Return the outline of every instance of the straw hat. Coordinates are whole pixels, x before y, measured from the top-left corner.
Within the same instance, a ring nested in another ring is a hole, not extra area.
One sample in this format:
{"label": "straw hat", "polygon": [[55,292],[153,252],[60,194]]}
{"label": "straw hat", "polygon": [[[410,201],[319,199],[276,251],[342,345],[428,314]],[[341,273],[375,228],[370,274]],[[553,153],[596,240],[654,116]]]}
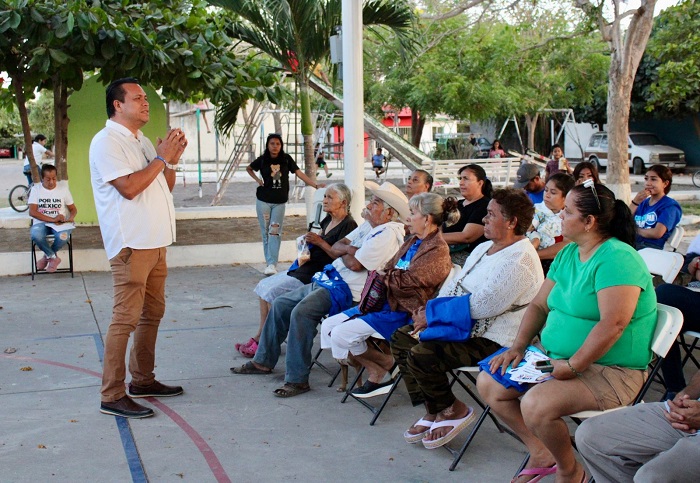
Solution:
{"label": "straw hat", "polygon": [[[369,188],[370,192],[375,196],[385,202],[399,213],[400,219],[403,223],[410,215],[408,203],[408,199],[402,191],[390,182],[385,182],[376,188]],[[365,184],[370,183],[366,181]]]}

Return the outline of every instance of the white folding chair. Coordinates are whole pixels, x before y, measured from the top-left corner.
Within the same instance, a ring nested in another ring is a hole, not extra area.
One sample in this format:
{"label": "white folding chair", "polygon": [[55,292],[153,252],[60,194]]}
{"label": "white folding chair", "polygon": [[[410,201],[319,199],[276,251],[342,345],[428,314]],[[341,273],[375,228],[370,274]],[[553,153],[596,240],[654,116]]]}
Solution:
{"label": "white folding chair", "polygon": [[[683,316],[679,309],[663,304],[657,304],[657,321],[655,331],[651,345],[651,349],[656,356],[656,360],[651,365],[651,370],[646,381],[631,404],[633,405],[643,402],[643,398],[651,385],[655,376],[660,369],[663,360],[680,333],[683,325]],[[578,412],[568,416],[577,424],[581,424],[582,420],[593,417],[620,409],[627,406],[621,406],[603,411],[591,410]],[[529,452],[515,475],[519,474],[525,466],[530,457]]]}
{"label": "white folding chair", "polygon": [[678,224],[670,234],[669,238],[667,239],[666,244],[671,251],[676,252],[685,234],[685,229]]}
{"label": "white folding chair", "polygon": [[679,253],[650,248],[644,248],[638,251],[638,252],[645,262],[651,274],[661,276],[666,283],[672,283],[675,279],[682,267],[684,262],[684,257]]}

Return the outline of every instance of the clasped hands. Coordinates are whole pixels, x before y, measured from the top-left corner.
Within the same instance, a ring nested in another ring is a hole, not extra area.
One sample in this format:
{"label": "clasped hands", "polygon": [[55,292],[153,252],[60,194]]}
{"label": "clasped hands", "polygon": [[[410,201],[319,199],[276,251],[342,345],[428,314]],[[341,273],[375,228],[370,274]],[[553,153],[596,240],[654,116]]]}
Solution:
{"label": "clasped hands", "polygon": [[666,418],[673,428],[691,434],[695,434],[700,427],[700,401],[691,398],[687,395],[679,395],[673,400],[666,401],[669,411],[664,412]]}
{"label": "clasped hands", "polygon": [[184,133],[181,129],[174,128],[169,130],[166,134],[165,139],[157,138],[157,144],[156,149],[158,156],[163,157],[168,164],[177,164],[188,143]]}

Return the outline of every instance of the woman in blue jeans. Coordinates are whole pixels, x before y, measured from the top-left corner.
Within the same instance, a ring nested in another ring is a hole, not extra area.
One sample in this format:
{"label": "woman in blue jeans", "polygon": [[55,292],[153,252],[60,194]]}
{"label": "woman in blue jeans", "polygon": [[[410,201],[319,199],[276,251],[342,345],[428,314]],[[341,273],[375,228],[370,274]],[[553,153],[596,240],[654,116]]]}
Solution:
{"label": "woman in blue jeans", "polygon": [[[276,266],[278,259],[286,204],[288,200],[289,186],[289,174],[293,173],[308,185],[317,188],[324,185],[318,185],[301,170],[289,154],[284,152],[281,134],[273,133],[267,136],[265,152],[246,168],[247,173],[260,185],[256,191],[256,210],[262,237],[266,267],[264,275],[272,275],[276,273]],[[255,173],[256,171],[260,173],[260,178]]]}

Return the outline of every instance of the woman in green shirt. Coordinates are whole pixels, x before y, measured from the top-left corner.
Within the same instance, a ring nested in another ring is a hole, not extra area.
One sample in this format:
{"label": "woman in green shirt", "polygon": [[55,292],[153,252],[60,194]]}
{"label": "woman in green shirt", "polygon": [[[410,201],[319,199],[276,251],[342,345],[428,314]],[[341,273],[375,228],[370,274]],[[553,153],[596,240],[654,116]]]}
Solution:
{"label": "woman in green shirt", "polygon": [[656,322],[656,299],[648,269],[633,247],[635,235],[634,222],[628,207],[603,185],[587,183],[574,187],[567,196],[562,216],[562,235],[573,241],[557,255],[539,292],[524,314],[516,340],[510,349],[492,359],[490,366],[491,373],[505,370],[509,364],[518,365],[526,349],[540,333],[542,346],[552,360],[553,379],[531,386],[525,394],[513,388],[507,389],[486,372],[479,374],[478,389],[494,412],[510,426],[527,446],[531,456],[526,468],[515,481],[521,482],[557,472],[557,481],[584,481],[584,468],[576,462],[567,426],[561,417],[585,410],[602,410],[630,404],[646,379],[646,367],[652,356],[650,348]]}

